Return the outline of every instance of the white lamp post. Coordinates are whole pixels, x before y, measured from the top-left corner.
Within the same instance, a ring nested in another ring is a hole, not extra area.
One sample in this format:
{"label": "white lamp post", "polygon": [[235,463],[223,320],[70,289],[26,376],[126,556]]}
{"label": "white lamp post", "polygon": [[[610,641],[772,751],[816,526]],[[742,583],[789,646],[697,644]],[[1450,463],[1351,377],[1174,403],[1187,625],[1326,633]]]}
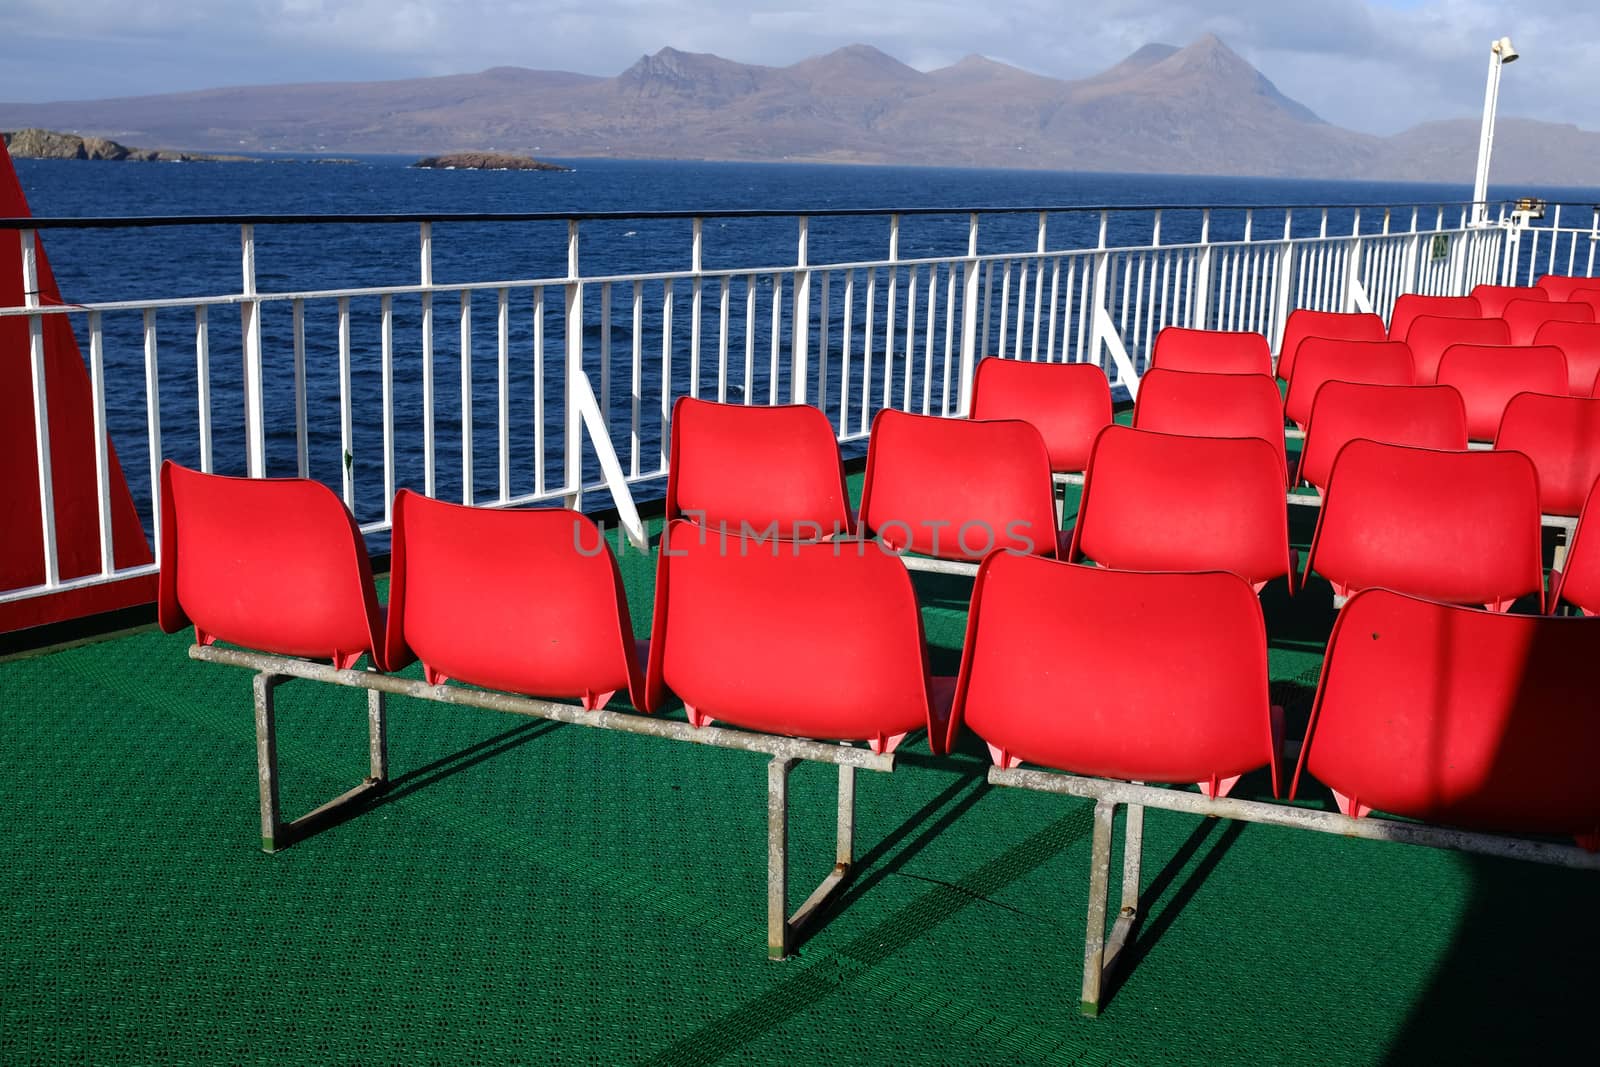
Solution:
{"label": "white lamp post", "polygon": [[1473,198],[1475,204],[1473,212],[1474,221],[1487,222],[1487,188],[1502,66],[1516,60],[1519,56],[1509,37],[1502,37],[1491,44],[1490,55]]}

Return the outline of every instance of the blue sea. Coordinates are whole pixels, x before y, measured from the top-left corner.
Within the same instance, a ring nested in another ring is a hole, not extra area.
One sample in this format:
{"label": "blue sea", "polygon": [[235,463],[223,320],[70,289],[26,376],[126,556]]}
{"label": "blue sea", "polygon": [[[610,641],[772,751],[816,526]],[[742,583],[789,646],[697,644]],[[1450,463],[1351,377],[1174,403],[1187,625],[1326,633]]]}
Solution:
{"label": "blue sea", "polygon": [[[363,157],[352,163],[273,161],[244,164],[159,164],[19,160],[16,165],[35,217],[67,217],[764,210],[789,217],[707,220],[703,261],[706,269],[792,267],[796,254],[796,214],[846,208],[954,208],[949,215],[905,217],[901,227],[901,258],[965,254],[968,209],[1089,205],[1164,206],[1163,242],[1197,239],[1201,205],[1455,204],[1471,195],[1469,186],[927,168],[645,161],[568,160],[570,173],[411,170],[409,157]],[[240,291],[240,239],[236,225],[59,231],[42,237],[64,299],[70,303],[215,295]],[[259,225],[257,285],[263,293],[418,283],[419,235],[414,222],[378,225]],[[562,277],[566,272],[566,225],[543,222],[435,224],[433,231],[435,283]],[[546,293],[546,366],[532,368],[532,311],[518,303],[511,322],[513,495],[533,485],[533,376],[545,374],[548,484],[560,478],[561,289]],[[105,316],[108,425],[148,528],[150,503],[142,318],[128,311]],[[351,303],[356,513],[365,522],[383,516],[378,301],[361,297]],[[581,268],[585,276],[689,269],[690,220],[618,219],[582,223]],[[158,312],[161,452],[184,463],[199,463],[194,311],[182,307]],[[312,301],[306,309],[310,473],[336,486],[341,482],[336,320],[331,301]],[[215,469],[241,473],[245,465],[238,314],[219,306],[208,322]],[[472,318],[474,494],[485,501],[498,495],[495,297],[492,292],[474,296]],[[394,305],[396,483],[421,485],[420,312],[414,296]],[[436,415],[440,495],[461,498],[459,302],[447,293],[436,298]],[[293,474],[296,468],[291,316],[284,301],[264,311],[269,474]],[[610,359],[609,413],[625,467],[629,464],[630,285],[613,292],[612,353],[599,353],[599,300],[586,297],[585,344],[594,364]],[[887,256],[888,218],[813,218],[808,239],[809,263],[875,260]],[[979,252],[1029,252],[1036,239],[1037,216],[983,215]],[[1099,214],[1051,214],[1051,246],[1092,244]],[[654,467],[661,433],[658,376],[646,382],[641,466]],[[1139,210],[1110,216],[1110,244],[1148,242],[1149,213]],[[1538,195],[1553,201],[1595,203],[1595,189],[1491,189],[1491,196]],[[647,373],[658,370],[663,342],[658,313],[642,331]],[[688,345],[688,297],[681,283],[675,297],[673,351]],[[1222,210],[1211,220],[1213,238],[1239,237],[1245,213]],[[703,347],[714,354],[718,311],[708,288]],[[1258,236],[1281,235],[1284,215],[1268,211],[1255,216]],[[1317,233],[1320,212],[1296,212],[1294,235]],[[762,313],[757,350],[764,375],[771,320]],[[687,358],[674,360],[673,394],[687,391]],[[1329,232],[1349,232],[1350,213],[1333,213]],[[1363,212],[1365,233],[1382,226],[1382,211]],[[77,317],[78,340],[87,355],[85,320]],[[742,356],[742,318],[735,317],[736,344]],[[659,285],[645,299],[659,308]]]}

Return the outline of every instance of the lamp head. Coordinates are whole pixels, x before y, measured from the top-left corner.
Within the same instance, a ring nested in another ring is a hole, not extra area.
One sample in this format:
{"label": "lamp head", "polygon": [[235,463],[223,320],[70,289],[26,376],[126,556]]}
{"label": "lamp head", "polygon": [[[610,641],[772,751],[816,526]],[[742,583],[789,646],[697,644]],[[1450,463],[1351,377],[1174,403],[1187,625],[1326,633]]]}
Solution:
{"label": "lamp head", "polygon": [[1518,59],[1520,54],[1515,48],[1509,37],[1502,37],[1491,44],[1491,52],[1498,56],[1502,64],[1508,64]]}

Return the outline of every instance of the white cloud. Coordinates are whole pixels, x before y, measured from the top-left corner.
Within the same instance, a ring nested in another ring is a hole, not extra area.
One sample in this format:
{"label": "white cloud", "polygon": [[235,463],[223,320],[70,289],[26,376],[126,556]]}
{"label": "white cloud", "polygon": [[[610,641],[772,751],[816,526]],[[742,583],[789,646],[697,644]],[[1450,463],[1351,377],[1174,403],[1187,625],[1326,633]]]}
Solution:
{"label": "white cloud", "polygon": [[703,0],[139,0],[4,0],[0,28],[8,42],[8,62],[0,68],[0,99],[16,101],[113,96],[268,82],[406,77],[515,65],[611,75],[664,45],[779,66],[850,43],[869,43],[926,70],[977,51],[1056,78],[1090,75],[1151,40],[1181,45],[1213,31],[1264,71],[1282,90],[1335,123],[1386,134],[1426,119],[1475,115],[1480,107],[1488,41],[1509,32],[1525,57],[1505,74],[1501,113],[1594,126],[1592,101],[1600,96],[1600,79],[1589,53],[1600,36],[1600,6],[1589,0],[1525,0],[1512,9],[1490,0],[1097,0],[1095,4],[1037,0],[976,4],[960,0]]}

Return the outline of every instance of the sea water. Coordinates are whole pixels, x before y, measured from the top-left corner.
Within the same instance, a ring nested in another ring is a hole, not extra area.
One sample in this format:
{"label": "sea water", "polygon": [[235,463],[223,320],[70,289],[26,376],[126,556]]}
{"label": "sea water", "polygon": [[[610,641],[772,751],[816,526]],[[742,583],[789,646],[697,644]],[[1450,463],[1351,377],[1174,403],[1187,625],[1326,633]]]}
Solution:
{"label": "sea water", "polygon": [[[730,399],[769,397],[770,304],[775,272],[797,262],[797,214],[838,209],[955,209],[952,213],[900,219],[900,258],[965,255],[968,209],[1089,205],[1163,206],[1162,243],[1196,240],[1203,220],[1194,205],[1352,205],[1457,203],[1471,195],[1468,186],[938,168],[641,161],[569,160],[570,172],[416,170],[399,157],[362,157],[352,162],[270,161],[237,165],[18,160],[17,169],[35,216],[46,217],[767,211],[784,217],[709,219],[703,226],[703,266],[742,271],[731,292],[734,366],[742,372],[746,283],[756,286],[757,373],[748,381],[735,372]],[[547,395],[545,484],[560,483],[563,278],[567,272],[567,228],[563,220],[489,224],[441,221],[431,229],[436,284],[545,278],[545,366],[533,368],[533,296],[514,289],[509,334],[514,365],[509,390],[513,495],[534,489],[534,377]],[[241,250],[237,225],[45,231],[42,239],[65,302],[209,296],[240,292]],[[339,428],[338,328],[334,301],[308,300],[304,314],[310,474],[337,486],[346,462],[357,476],[356,513],[364,522],[383,516],[379,302],[359,297],[351,301],[351,402],[355,414],[354,447],[345,455]],[[613,286],[610,354],[600,354],[600,296],[591,285],[585,296],[585,348],[598,389],[598,361],[609,359],[608,411],[625,467],[654,468],[661,450],[660,365],[673,354],[672,395],[688,391],[689,286],[679,281],[670,343],[659,325],[662,285],[653,282],[642,298],[652,310],[636,340],[630,331],[632,284]],[[418,224],[278,224],[256,225],[256,285],[262,293],[415,284],[421,279]],[[148,529],[151,503],[143,316],[125,311],[104,315],[108,427]],[[688,270],[691,265],[692,221],[622,217],[581,223],[580,268],[585,276]],[[161,453],[191,465],[199,463],[195,311],[181,306],[156,314]],[[498,497],[497,300],[494,291],[473,295],[470,316],[474,499]],[[450,292],[434,297],[435,402],[439,494],[462,498],[460,297]],[[421,486],[423,461],[420,300],[397,296],[393,320],[396,484]],[[206,313],[216,470],[242,473],[245,465],[239,319],[232,306]],[[270,474],[297,471],[292,306],[286,301],[266,304],[262,316]],[[890,220],[887,215],[811,218],[806,238],[809,263],[840,263],[887,258]],[[982,216],[979,252],[1028,252],[1038,239],[1036,214]],[[1081,247],[1098,239],[1099,213],[1050,215],[1050,247]],[[714,388],[720,287],[717,278],[704,291],[701,389]],[[1108,243],[1148,244],[1151,214],[1141,211],[1111,214]],[[638,340],[646,369],[638,440],[632,439],[632,352]],[[1593,203],[1595,189],[1491,189],[1491,193]],[[1213,240],[1242,236],[1245,212],[1215,211],[1209,224]],[[1283,233],[1283,212],[1261,211],[1249,221],[1258,239]],[[1313,236],[1325,225],[1321,211],[1294,212],[1293,235]],[[1330,212],[1328,233],[1349,232],[1353,212]],[[1382,211],[1363,212],[1363,233],[1382,227]],[[830,300],[838,323],[843,279],[833,278]],[[787,362],[789,326],[783,322],[777,340]],[[75,317],[80,347],[89,348],[84,319]],[[835,369],[841,340],[836,327],[830,341]],[[1408,211],[1392,220],[1397,229],[1410,227]]]}

